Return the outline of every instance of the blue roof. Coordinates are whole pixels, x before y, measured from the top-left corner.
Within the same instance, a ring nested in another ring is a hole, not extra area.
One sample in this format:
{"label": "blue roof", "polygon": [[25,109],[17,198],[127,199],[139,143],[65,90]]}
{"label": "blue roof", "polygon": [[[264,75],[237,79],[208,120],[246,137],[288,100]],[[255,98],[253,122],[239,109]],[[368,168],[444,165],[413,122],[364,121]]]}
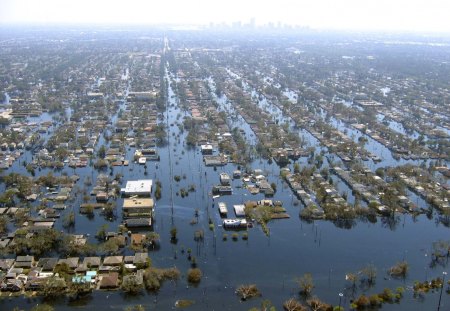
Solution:
{"label": "blue roof", "polygon": [[72,282],[75,283],[90,283],[91,281],[91,276],[76,276],[72,278]]}
{"label": "blue roof", "polygon": [[86,276],[95,277],[97,275],[97,271],[87,271],[86,274]]}

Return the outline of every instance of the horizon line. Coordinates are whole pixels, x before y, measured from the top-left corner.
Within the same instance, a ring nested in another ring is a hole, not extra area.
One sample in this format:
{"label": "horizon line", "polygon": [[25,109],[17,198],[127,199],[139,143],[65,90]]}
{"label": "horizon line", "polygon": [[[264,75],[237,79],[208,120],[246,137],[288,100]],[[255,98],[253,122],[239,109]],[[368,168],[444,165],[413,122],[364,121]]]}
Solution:
{"label": "horizon line", "polygon": [[[62,22],[58,21],[46,22],[32,21],[28,22],[22,21],[10,22],[0,22],[0,30],[4,27],[40,27],[41,29],[55,27],[63,28],[68,27],[83,28],[90,27],[109,28],[124,27],[129,29],[142,28],[152,29],[153,28],[182,27],[191,28],[183,30],[213,30],[248,31],[269,30],[275,31],[288,30],[292,31],[297,30],[315,32],[347,33],[360,34],[374,34],[397,35],[416,35],[443,36],[445,37],[450,36],[450,31],[422,30],[388,29],[362,29],[346,28],[312,27],[307,25],[289,24],[281,24],[269,22],[265,24],[252,25],[247,23],[241,23],[237,26],[235,22],[206,23],[201,24],[185,23],[125,23],[83,22]],[[173,31],[178,29],[169,29]]]}

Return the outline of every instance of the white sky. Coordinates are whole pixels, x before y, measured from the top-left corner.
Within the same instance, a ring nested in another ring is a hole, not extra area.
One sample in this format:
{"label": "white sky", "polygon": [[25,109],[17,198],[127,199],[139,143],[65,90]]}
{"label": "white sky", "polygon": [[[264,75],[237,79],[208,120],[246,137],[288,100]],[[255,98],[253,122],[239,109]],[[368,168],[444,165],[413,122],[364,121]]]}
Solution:
{"label": "white sky", "polygon": [[230,23],[236,21],[249,22],[250,18],[255,18],[257,24],[264,24],[269,22],[308,26],[314,28],[368,30],[384,30],[450,32],[450,0],[262,0],[137,0],[0,0],[0,23],[92,23],[109,24],[113,23],[128,24],[153,24],[166,23],[187,24]]}

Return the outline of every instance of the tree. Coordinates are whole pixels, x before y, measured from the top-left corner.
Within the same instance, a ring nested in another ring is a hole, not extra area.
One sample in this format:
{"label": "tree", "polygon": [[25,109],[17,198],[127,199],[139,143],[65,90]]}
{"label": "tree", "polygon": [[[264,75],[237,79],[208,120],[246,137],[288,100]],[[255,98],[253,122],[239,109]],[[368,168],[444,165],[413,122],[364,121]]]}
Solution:
{"label": "tree", "polygon": [[275,193],[277,191],[277,187],[276,183],[272,182],[271,185],[271,187],[274,191]]}
{"label": "tree", "polygon": [[144,279],[145,287],[149,290],[158,290],[161,286],[161,282],[165,280],[171,280],[175,281],[179,279],[180,275],[180,271],[176,268],[161,269],[150,267],[145,270],[144,275]]}
{"label": "tree", "polygon": [[250,298],[261,296],[261,294],[259,290],[254,283],[249,285],[240,285],[236,290],[237,295],[244,301]]}
{"label": "tree", "polygon": [[369,264],[369,265],[362,269],[361,273],[364,274],[369,285],[373,285],[375,282],[377,274],[377,270],[375,266],[373,264]]}
{"label": "tree", "polygon": [[198,268],[192,268],[194,269],[189,269],[188,272],[187,276],[188,282],[196,284],[200,283],[202,277],[202,273],[200,269]]}
{"label": "tree", "polygon": [[276,311],[275,305],[274,307],[272,303],[270,300],[264,300],[261,302],[261,306],[259,308],[255,307],[250,309],[249,311]]}
{"label": "tree", "polygon": [[305,296],[310,296],[312,291],[314,287],[313,279],[311,274],[307,273],[308,274],[304,274],[301,278],[300,277],[297,281],[299,285],[300,289],[300,293]]}
{"label": "tree", "polygon": [[91,294],[93,290],[88,282],[70,282],[68,288],[68,294],[70,299],[75,300],[80,299],[78,298],[86,296],[90,294]]}
{"label": "tree", "polygon": [[296,174],[300,173],[300,165],[297,161],[294,165],[294,173]]}
{"label": "tree", "polygon": [[34,234],[31,238],[27,239],[28,248],[30,249],[32,253],[39,256],[43,254],[47,253],[57,248],[61,239],[61,233],[53,229],[45,229],[38,234]]}
{"label": "tree", "polygon": [[323,302],[318,298],[317,297],[313,297],[313,298],[307,300],[307,303],[310,307],[312,311],[323,311],[328,310],[332,307],[331,306]]}
{"label": "tree", "polygon": [[176,227],[172,227],[170,231],[171,239],[172,242],[176,242],[177,238],[177,229]]}
{"label": "tree", "polygon": [[135,295],[141,292],[144,287],[142,282],[140,281],[136,275],[129,275],[124,277],[123,282],[121,288],[123,291],[129,294]]}
{"label": "tree", "polygon": [[401,261],[403,262],[398,262],[396,265],[392,266],[389,270],[389,274],[394,277],[400,277],[405,278],[408,271],[409,267],[408,263],[405,261]]}
{"label": "tree", "polygon": [[115,238],[110,238],[99,246],[103,253],[111,255],[116,254],[119,252],[120,244],[119,246],[119,241]]}
{"label": "tree", "polygon": [[63,227],[67,228],[75,225],[75,213],[72,211],[70,212],[64,216],[63,221]]}
{"label": "tree", "polygon": [[354,289],[356,288],[356,284],[358,280],[358,275],[354,273],[347,273],[346,276],[346,280],[347,280],[352,283],[352,288]]}
{"label": "tree", "polygon": [[381,177],[379,178],[384,178],[385,174],[385,172],[383,168],[377,168],[375,172],[377,176]]}
{"label": "tree", "polygon": [[101,226],[97,232],[96,236],[98,240],[103,241],[104,241],[106,237],[106,233],[107,233],[106,231],[108,227],[108,224],[105,224]]}
{"label": "tree", "polygon": [[159,234],[155,232],[150,232],[148,233],[147,233],[145,238],[146,244],[149,244],[153,249],[158,242],[159,242],[160,238]]}
{"label": "tree", "polygon": [[103,145],[101,145],[97,153],[97,154],[100,159],[104,159],[106,155],[106,147]]}
{"label": "tree", "polygon": [[53,276],[48,278],[44,284],[41,292],[44,297],[50,299],[59,297],[65,294],[66,288],[66,283],[64,279],[64,278]]}
{"label": "tree", "polygon": [[289,299],[283,303],[283,306],[284,310],[289,311],[307,311],[307,308],[300,303],[300,302],[293,298],[291,298]]}

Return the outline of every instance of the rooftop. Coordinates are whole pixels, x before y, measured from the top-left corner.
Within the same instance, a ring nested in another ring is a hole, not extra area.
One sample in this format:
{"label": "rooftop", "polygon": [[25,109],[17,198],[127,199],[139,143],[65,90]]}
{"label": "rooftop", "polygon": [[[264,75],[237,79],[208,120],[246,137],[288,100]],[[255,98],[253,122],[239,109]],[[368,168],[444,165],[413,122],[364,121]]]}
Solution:
{"label": "rooftop", "polygon": [[142,180],[128,181],[125,187],[121,189],[121,193],[127,195],[150,195],[152,188],[152,180],[150,179],[144,179],[146,180]]}

